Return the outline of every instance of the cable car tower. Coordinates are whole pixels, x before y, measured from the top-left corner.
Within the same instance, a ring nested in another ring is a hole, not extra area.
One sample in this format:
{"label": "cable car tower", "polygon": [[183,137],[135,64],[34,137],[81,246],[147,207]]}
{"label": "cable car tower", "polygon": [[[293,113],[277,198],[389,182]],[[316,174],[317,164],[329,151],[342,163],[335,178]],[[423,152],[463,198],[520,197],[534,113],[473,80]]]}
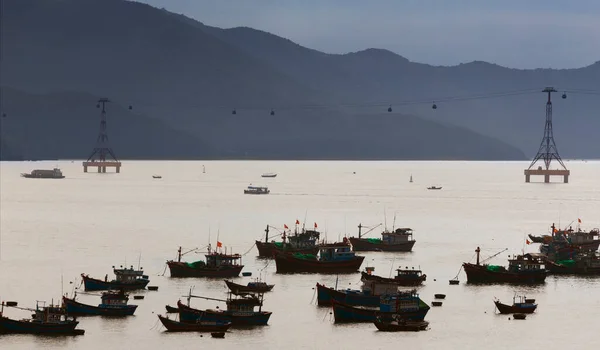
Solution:
{"label": "cable car tower", "polygon": [[[548,97],[546,105],[546,117],[544,135],[537,153],[529,167],[529,168],[524,171],[525,177],[525,182],[529,184],[531,175],[543,175],[545,184],[550,182],[550,176],[563,176],[564,183],[568,183],[570,172],[566,167],[559,155],[553,135],[552,118],[552,111],[551,92],[558,92],[552,87],[547,87],[542,91],[547,93]],[[562,169],[550,169],[550,165],[553,159],[561,165]],[[539,160],[543,160],[544,164],[544,168],[540,165],[536,169],[532,169]],[[567,98],[564,94],[562,98]]]}
{"label": "cable car tower", "polygon": [[[100,98],[96,107],[101,109],[101,114],[100,129],[96,144],[96,146],[87,160],[83,164],[84,172],[87,172],[88,167],[97,167],[98,173],[106,173],[106,167],[112,167],[116,168],[116,173],[120,173],[121,163],[116,157],[114,153],[108,144],[108,137],[106,129],[106,113],[105,104],[111,101],[106,98]],[[108,155],[109,159],[106,159]]]}

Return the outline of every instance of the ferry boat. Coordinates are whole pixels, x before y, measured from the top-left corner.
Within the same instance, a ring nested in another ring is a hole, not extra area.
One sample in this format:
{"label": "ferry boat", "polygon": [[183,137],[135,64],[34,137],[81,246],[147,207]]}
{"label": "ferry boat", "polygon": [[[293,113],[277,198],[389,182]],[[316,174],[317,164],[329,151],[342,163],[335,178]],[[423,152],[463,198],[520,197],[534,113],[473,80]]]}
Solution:
{"label": "ferry boat", "polygon": [[188,263],[181,261],[182,256],[190,252],[182,253],[182,247],[178,248],[177,261],[168,260],[167,264],[169,268],[171,277],[204,277],[221,278],[238,277],[244,266],[238,262],[242,257],[238,254],[226,254],[211,250],[210,244],[208,247],[208,254],[205,255],[206,261],[199,261]]}
{"label": "ferry boat", "polygon": [[15,333],[42,335],[82,335],[85,331],[81,329],[76,329],[79,322],[65,312],[64,308],[57,305],[51,305],[47,306],[42,302],[42,307],[38,301],[35,309],[12,307],[33,312],[31,319],[15,320],[4,316],[4,309],[6,305],[2,302],[0,310],[0,334]]}
{"label": "ferry boat", "polygon": [[128,305],[127,303],[129,299],[128,294],[127,295],[123,289],[119,291],[108,291],[101,294],[101,303],[97,306],[84,304],[76,301],[76,293],[73,298],[69,298],[63,295],[63,304],[68,314],[75,315],[90,315],[113,316],[128,316],[133,315],[138,306],[136,305]]}
{"label": "ferry boat", "polygon": [[413,231],[409,228],[396,228],[393,232],[385,231],[381,233],[382,237],[381,239],[373,238],[362,238],[362,225],[359,225],[359,238],[351,237],[349,239],[355,251],[384,251],[407,252],[411,251],[416,242],[413,238]]}
{"label": "ferry boat", "polygon": [[269,225],[266,226],[265,233],[265,241],[255,241],[255,243],[259,253],[259,257],[266,258],[273,258],[277,252],[286,251],[284,252],[311,254],[316,255],[318,252],[318,248],[317,243],[320,236],[320,232],[316,230],[306,230],[304,225],[299,233],[297,226],[293,234],[286,234],[285,229],[282,235],[282,242],[269,241]]}
{"label": "ferry boat", "polygon": [[295,273],[300,272],[323,273],[347,273],[356,272],[360,267],[365,257],[356,255],[347,242],[340,243],[328,244],[319,246],[319,251],[318,256],[310,254],[293,253],[277,252],[275,259],[277,273]]}
{"label": "ferry boat", "polygon": [[271,191],[267,188],[269,187],[254,186],[250,185],[244,190],[244,194],[253,194],[257,195],[264,194],[269,194],[270,192]]}
{"label": "ferry boat", "polygon": [[131,290],[144,289],[150,281],[148,276],[144,274],[142,269],[135,270],[132,265],[130,268],[123,268],[122,266],[118,269],[113,266],[113,271],[116,277],[114,280],[108,281],[108,275],[106,275],[104,280],[92,278],[85,274],[81,274],[84,283],[85,291],[117,290]]}
{"label": "ferry boat", "polygon": [[[180,321],[186,323],[192,323],[198,320],[220,322],[230,322],[233,326],[266,325],[272,313],[268,311],[262,311],[263,301],[263,293],[244,293],[236,294],[230,292],[226,300],[191,295],[191,293],[187,296],[188,300],[187,306],[178,300],[178,305]],[[190,307],[190,298],[200,298],[210,300],[226,302],[226,310],[210,310],[212,309],[201,310]],[[254,311],[255,307],[259,307],[258,311]]]}
{"label": "ferry boat", "polygon": [[30,172],[32,173],[22,173],[21,176],[27,178],[36,178],[57,179],[61,179],[65,178],[65,177],[59,168],[55,168],[51,170],[37,169]]}
{"label": "ferry boat", "polygon": [[508,260],[509,264],[508,268],[501,266],[485,264],[480,264],[480,248],[477,246],[476,253],[477,259],[476,264],[467,263],[463,263],[463,268],[467,276],[467,282],[472,283],[543,283],[547,275],[547,271],[544,264],[544,256],[540,254],[528,254],[518,255]]}

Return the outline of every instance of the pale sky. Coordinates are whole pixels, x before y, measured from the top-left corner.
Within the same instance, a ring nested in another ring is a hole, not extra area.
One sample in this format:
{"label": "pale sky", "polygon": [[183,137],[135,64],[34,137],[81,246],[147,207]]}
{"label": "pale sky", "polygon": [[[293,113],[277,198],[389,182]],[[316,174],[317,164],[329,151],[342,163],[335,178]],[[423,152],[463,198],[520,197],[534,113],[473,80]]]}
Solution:
{"label": "pale sky", "polygon": [[589,65],[600,60],[600,0],[348,0],[139,0],[157,7],[163,7],[172,12],[184,14],[205,24],[225,28],[245,26],[266,31],[289,39],[301,45],[329,53],[348,53],[374,47],[388,49],[413,61],[438,65],[452,65],[480,60],[515,68],[576,68]]}

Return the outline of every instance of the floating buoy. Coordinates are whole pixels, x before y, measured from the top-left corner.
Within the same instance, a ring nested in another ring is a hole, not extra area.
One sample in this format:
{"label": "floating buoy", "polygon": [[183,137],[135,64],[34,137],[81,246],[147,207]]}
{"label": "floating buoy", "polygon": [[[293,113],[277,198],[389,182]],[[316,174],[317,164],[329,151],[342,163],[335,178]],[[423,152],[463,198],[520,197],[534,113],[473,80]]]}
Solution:
{"label": "floating buoy", "polygon": [[432,306],[437,306],[435,307],[442,306],[442,302],[440,301],[434,301],[430,304],[432,304]]}
{"label": "floating buoy", "polygon": [[18,302],[14,301],[6,301],[5,304],[5,306],[12,307],[16,307],[18,304]]}
{"label": "floating buoy", "polygon": [[158,290],[158,286],[148,286],[148,288],[147,286],[148,290],[152,291],[156,291]]}
{"label": "floating buoy", "polygon": [[242,275],[246,277],[252,276],[252,273],[250,272],[243,272]]}
{"label": "floating buoy", "polygon": [[136,300],[140,300],[144,299],[144,296],[142,295],[135,295],[134,298]]}
{"label": "floating buoy", "polygon": [[446,295],[444,294],[436,294],[433,296],[437,299],[445,299]]}
{"label": "floating buoy", "polygon": [[449,283],[451,285],[457,285],[459,284],[459,280],[450,280]]}

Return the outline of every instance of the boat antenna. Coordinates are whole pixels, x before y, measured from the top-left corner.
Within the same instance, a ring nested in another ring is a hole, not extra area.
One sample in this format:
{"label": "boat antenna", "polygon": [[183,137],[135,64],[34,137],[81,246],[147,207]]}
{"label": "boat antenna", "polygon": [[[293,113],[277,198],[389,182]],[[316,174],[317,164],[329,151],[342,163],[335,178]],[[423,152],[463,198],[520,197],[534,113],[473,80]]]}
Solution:
{"label": "boat antenna", "polygon": [[64,294],[64,289],[63,278],[63,274],[61,270],[61,299]]}
{"label": "boat antenna", "polygon": [[335,290],[337,290],[339,275],[336,275],[336,277]]}
{"label": "boat antenna", "polygon": [[392,231],[394,231],[395,227],[396,216],[396,212],[394,212],[394,216],[393,223]]}
{"label": "boat antenna", "polygon": [[305,211],[305,215],[303,223],[303,227],[302,228],[304,233],[305,229],[305,225],[307,218],[307,208]]}
{"label": "boat antenna", "polygon": [[384,208],[384,230],[387,231],[387,223],[386,210],[384,206]]}
{"label": "boat antenna", "polygon": [[138,271],[140,270],[141,262],[141,252],[140,252],[138,260]]}

